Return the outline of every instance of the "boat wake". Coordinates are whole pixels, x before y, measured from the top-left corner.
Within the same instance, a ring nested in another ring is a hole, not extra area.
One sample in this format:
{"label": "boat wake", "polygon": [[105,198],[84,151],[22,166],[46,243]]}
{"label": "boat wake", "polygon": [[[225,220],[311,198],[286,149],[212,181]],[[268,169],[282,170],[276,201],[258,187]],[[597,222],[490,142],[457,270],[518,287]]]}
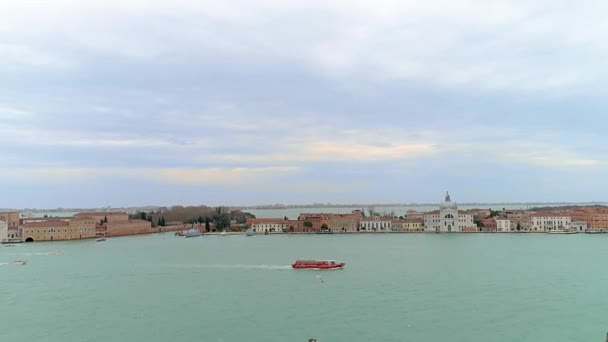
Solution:
{"label": "boat wake", "polygon": [[213,265],[193,264],[186,264],[182,265],[174,265],[178,268],[193,269],[233,269],[256,270],[288,270],[293,268],[287,264],[287,266],[283,265],[223,265],[217,264]]}
{"label": "boat wake", "polygon": [[26,253],[11,253],[11,255],[26,256],[50,256],[48,255],[55,256],[65,254],[63,253],[65,252],[57,250],[59,251],[44,252]]}

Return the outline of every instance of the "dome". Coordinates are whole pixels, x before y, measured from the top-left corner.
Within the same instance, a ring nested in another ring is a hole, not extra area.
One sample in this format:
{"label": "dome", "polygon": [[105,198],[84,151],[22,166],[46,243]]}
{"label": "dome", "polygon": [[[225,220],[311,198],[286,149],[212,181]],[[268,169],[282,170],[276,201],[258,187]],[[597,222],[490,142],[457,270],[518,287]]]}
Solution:
{"label": "dome", "polygon": [[446,192],[445,198],[443,202],[440,206],[441,209],[452,209],[456,210],[457,208],[457,204],[453,202],[452,202],[450,197],[449,192]]}

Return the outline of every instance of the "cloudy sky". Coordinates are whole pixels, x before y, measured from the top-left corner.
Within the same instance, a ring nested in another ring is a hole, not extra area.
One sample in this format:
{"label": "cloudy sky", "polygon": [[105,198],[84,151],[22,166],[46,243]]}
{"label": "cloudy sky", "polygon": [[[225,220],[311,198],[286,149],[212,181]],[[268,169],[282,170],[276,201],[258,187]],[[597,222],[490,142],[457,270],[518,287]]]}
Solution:
{"label": "cloudy sky", "polygon": [[191,204],[228,205],[276,203],[437,202],[448,189],[459,202],[548,201],[601,201],[607,199],[608,149],[608,26],[606,1],[578,2],[554,0],[520,1],[385,0],[363,1],[290,0],[170,1],[41,1],[3,0],[0,13],[0,207],[60,207]]}

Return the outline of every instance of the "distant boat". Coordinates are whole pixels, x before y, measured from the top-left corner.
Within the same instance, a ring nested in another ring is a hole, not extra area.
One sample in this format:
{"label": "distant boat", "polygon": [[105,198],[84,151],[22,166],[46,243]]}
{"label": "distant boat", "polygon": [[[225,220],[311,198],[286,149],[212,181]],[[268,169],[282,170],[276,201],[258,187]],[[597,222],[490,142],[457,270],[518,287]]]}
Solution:
{"label": "distant boat", "polygon": [[188,230],[184,233],[186,238],[194,237],[198,237],[202,235],[202,234],[198,228],[199,227],[192,227],[192,228]]}
{"label": "distant boat", "polygon": [[27,262],[27,260],[16,260],[12,262],[11,261],[11,265],[17,265],[17,266],[21,265],[25,265]]}
{"label": "distant boat", "polygon": [[247,229],[246,234],[246,236],[253,236],[255,234],[253,229],[252,228],[248,228],[250,229]]}
{"label": "distant boat", "polygon": [[549,234],[578,234],[578,231],[564,230],[552,230],[547,232]]}
{"label": "distant boat", "polygon": [[602,234],[606,233],[604,231],[596,230],[588,230],[584,233],[591,234]]}
{"label": "distant boat", "polygon": [[322,270],[341,269],[346,265],[343,262],[339,263],[333,260],[295,260],[293,264],[292,263],[292,268],[297,269],[309,269]]}
{"label": "distant boat", "polygon": [[104,238],[100,238],[95,241],[100,242],[106,241],[106,239]]}
{"label": "distant boat", "polygon": [[15,245],[13,244],[6,244],[5,247],[15,247]]}
{"label": "distant boat", "polygon": [[220,234],[221,236],[225,236],[226,234],[225,230],[224,232],[223,230]]}

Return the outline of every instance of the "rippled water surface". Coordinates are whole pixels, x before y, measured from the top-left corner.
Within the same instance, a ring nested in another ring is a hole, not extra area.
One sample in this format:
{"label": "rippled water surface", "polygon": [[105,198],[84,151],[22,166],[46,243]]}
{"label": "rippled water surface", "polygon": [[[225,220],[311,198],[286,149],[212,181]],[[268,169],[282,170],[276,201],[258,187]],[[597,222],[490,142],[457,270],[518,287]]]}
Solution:
{"label": "rippled water surface", "polygon": [[[480,234],[425,234],[225,236],[208,236],[186,239],[166,234],[112,239],[102,243],[90,241],[23,244],[12,247],[0,247],[0,303],[1,341],[174,341],[282,341],[305,341],[314,336],[319,342],[340,341],[531,341],[604,341],[608,325],[608,235]],[[294,258],[329,258],[347,262],[346,269],[339,271],[292,270],[289,266]],[[26,266],[9,265],[15,259],[28,259]]]}

